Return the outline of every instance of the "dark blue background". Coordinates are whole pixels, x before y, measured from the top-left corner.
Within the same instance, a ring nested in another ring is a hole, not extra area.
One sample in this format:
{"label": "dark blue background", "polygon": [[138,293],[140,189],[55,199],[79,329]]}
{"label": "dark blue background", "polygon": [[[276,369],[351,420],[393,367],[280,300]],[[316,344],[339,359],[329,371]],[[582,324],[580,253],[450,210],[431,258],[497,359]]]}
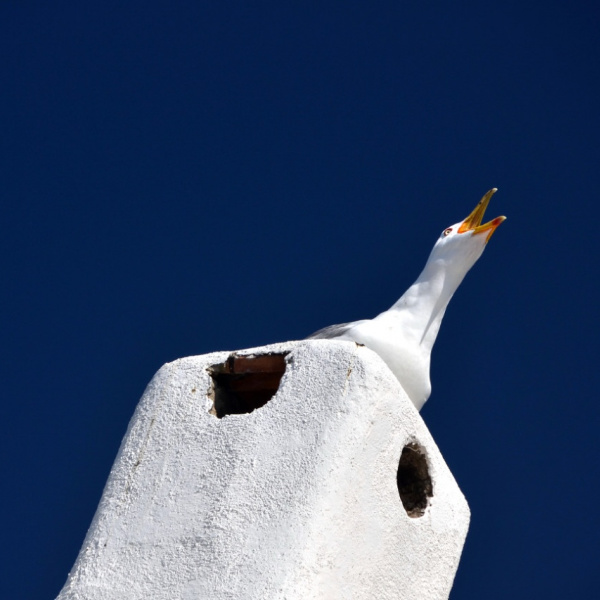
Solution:
{"label": "dark blue background", "polygon": [[324,325],[372,316],[392,304],[418,274],[441,229],[465,217],[488,188],[498,186],[487,216],[508,216],[449,306],[432,359],[433,394],[422,413],[472,508],[472,522],[452,598],[594,598],[598,587],[598,393],[597,338],[599,79],[598,10],[593,2],[285,2],[86,1],[0,3],[0,156],[2,307],[0,314],[2,389],[2,598],[52,598],[59,592],[78,553],[126,427],[144,387],[161,364],[183,356],[301,338]]}

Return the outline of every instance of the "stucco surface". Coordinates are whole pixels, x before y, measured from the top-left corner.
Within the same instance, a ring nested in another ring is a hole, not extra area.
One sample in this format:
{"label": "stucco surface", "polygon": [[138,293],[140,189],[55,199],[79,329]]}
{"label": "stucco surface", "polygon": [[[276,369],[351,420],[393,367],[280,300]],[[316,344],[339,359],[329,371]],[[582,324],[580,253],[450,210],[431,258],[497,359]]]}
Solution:
{"label": "stucco surface", "polygon": [[[287,365],[277,393],[267,404],[248,414],[228,415],[220,419],[212,414],[210,366],[226,361],[229,351],[181,359],[163,366],[150,382],[130,422],[81,552],[59,597],[63,600],[204,599],[208,600],[281,599],[377,599],[435,600],[448,598],[469,523],[469,508],[422,420],[393,375],[376,354],[353,343],[323,340],[286,343],[236,352],[237,356],[285,352]],[[400,500],[396,478],[402,448],[412,442],[424,448],[433,484],[433,495],[423,517],[409,518]]]}

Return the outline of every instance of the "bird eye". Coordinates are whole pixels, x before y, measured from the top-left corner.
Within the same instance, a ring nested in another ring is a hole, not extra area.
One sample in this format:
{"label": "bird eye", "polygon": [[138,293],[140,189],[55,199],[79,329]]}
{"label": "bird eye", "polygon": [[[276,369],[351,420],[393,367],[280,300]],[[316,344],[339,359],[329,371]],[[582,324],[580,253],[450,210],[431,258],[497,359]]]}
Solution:
{"label": "bird eye", "polygon": [[452,231],[452,228],[448,228],[443,231],[442,236],[445,237],[449,235]]}

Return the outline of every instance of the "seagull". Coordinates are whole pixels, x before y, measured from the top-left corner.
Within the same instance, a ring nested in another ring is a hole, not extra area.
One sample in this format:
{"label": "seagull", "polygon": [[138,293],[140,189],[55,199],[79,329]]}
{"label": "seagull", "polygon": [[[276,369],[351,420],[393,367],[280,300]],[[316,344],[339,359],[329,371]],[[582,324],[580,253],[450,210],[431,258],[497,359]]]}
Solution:
{"label": "seagull", "polygon": [[488,241],[496,229],[507,217],[501,215],[484,224],[480,224],[492,196],[498,189],[494,188],[487,192],[468,217],[462,221],[444,229],[435,244],[424,268],[418,278],[391,308],[371,319],[329,326],[314,333],[306,339],[332,339],[353,341],[374,351],[381,357],[396,377],[416,408],[420,410],[431,394],[430,371],[430,357],[447,305],[466,274],[482,254]]}

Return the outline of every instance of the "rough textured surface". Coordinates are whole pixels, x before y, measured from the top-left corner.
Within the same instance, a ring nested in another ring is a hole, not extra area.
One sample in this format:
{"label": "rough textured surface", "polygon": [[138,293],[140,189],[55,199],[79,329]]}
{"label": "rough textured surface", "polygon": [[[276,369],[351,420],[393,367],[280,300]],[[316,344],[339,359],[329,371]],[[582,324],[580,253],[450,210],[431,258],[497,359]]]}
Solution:
{"label": "rough textured surface", "polygon": [[[286,353],[287,366],[276,395],[263,406],[248,414],[233,414],[218,418],[212,413],[212,380],[208,368],[225,362],[231,353],[223,352],[182,359],[163,366],[149,384],[133,416],[79,556],[60,595],[60,600],[127,599],[324,599],[447,599],[469,524],[469,508],[416,409],[382,360],[368,349],[349,342],[302,341],[240,351],[236,355],[257,355],[276,352]],[[433,493],[422,517],[409,517],[400,500],[396,475],[403,448],[412,443],[425,452]]]}

